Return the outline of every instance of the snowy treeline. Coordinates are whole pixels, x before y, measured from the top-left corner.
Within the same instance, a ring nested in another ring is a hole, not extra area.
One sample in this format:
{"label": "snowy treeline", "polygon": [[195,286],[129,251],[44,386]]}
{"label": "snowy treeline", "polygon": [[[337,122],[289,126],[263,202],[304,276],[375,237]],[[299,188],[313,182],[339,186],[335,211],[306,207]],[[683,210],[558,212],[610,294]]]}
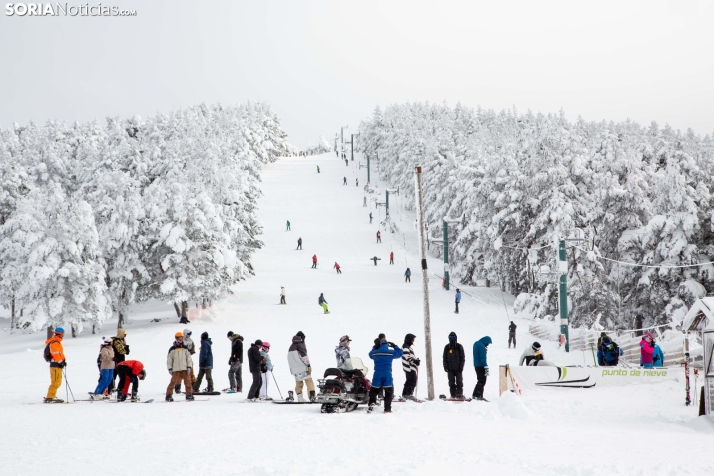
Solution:
{"label": "snowy treeline", "polygon": [[334,151],[334,148],[322,135],[317,145],[308,145],[301,155],[317,155],[325,153]]}
{"label": "snowy treeline", "polygon": [[[383,113],[378,107],[371,118],[361,124],[361,148],[374,159],[379,158],[383,177],[413,200],[415,165],[423,165],[427,220],[440,237],[442,217],[462,218],[461,224],[450,226],[453,242],[450,253],[453,273],[465,284],[481,278],[489,278],[518,297],[515,310],[537,317],[557,315],[557,286],[539,277],[538,266],[547,264],[556,271],[554,237],[571,237],[579,227],[591,241],[568,244],[570,316],[574,325],[589,326],[596,322],[610,329],[680,321],[692,301],[714,290],[714,267],[709,265],[681,268],[665,268],[714,260],[712,220],[714,210],[709,188],[714,171],[714,142],[710,136],[701,137],[689,130],[683,133],[653,123],[647,128],[632,122],[570,122],[561,114],[518,114],[515,109],[501,112],[423,103],[389,106]],[[649,268],[618,264],[603,258],[656,266]]]}
{"label": "snowy treeline", "polygon": [[13,309],[15,325],[31,330],[62,324],[79,331],[86,325],[99,325],[116,312],[124,319],[128,304],[153,298],[175,302],[211,300],[226,292],[232,284],[252,273],[250,255],[261,245],[255,211],[262,165],[286,154],[286,136],[268,105],[250,102],[240,106],[202,105],[157,115],[146,120],[110,118],[105,122],[29,124],[0,132],[0,302]]}

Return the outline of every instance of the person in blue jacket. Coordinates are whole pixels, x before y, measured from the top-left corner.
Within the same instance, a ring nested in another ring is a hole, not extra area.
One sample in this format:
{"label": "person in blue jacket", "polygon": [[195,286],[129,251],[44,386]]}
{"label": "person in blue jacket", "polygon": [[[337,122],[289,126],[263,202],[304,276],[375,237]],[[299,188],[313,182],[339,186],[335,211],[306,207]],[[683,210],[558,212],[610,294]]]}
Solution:
{"label": "person in blue jacket", "polygon": [[658,344],[655,344],[653,358],[653,367],[663,367],[664,357],[664,356],[663,352]]}
{"label": "person in blue jacket", "polygon": [[384,412],[391,413],[391,405],[394,393],[394,389],[392,373],[392,365],[393,361],[402,357],[403,353],[402,349],[395,344],[386,340],[386,338],[376,338],[375,345],[369,353],[369,357],[375,362],[375,366],[369,398],[369,412],[373,410],[379,392],[383,388],[385,393],[384,400],[385,405]]}
{"label": "person in blue jacket", "polygon": [[597,353],[598,365],[603,366],[617,366],[619,362],[619,357],[625,353],[620,348],[609,336],[605,335],[600,338],[601,343]]}
{"label": "person in blue jacket", "polygon": [[474,365],[477,377],[477,383],[474,389],[473,396],[474,399],[482,401],[486,401],[483,396],[485,386],[489,372],[487,360],[487,347],[492,343],[492,339],[488,336],[484,336],[473,344],[473,353]]}
{"label": "person in blue jacket", "polygon": [[205,374],[208,385],[207,392],[214,392],[214,386],[212,376],[213,359],[212,348],[212,342],[207,332],[203,332],[201,335],[201,343],[199,357],[199,372],[194,383],[195,393],[200,391],[200,387]]}
{"label": "person in blue jacket", "polygon": [[457,288],[456,290],[455,299],[455,313],[458,314],[459,312],[459,304],[461,300],[461,296],[460,289]]}

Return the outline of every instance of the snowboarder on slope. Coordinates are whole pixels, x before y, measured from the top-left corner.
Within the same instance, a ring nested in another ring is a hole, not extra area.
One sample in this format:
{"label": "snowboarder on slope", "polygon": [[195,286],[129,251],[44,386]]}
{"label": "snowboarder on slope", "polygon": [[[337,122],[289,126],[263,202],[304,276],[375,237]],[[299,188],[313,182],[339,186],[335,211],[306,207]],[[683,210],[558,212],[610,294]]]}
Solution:
{"label": "snowboarder on slope", "polygon": [[280,304],[286,304],[286,302],[285,297],[286,299],[285,289],[282,285],[281,287],[280,296]]}
{"label": "snowboarder on slope", "polygon": [[350,358],[350,349],[349,345],[351,341],[348,335],[345,335],[340,338],[339,345],[335,348],[336,360],[338,369],[344,364],[345,360]]}
{"label": "snowboarder on slope", "polygon": [[48,389],[47,395],[44,400],[45,403],[63,403],[63,400],[56,398],[56,394],[62,382],[63,369],[66,365],[66,360],[63,351],[62,341],[64,336],[64,329],[58,326],[54,331],[54,336],[44,342],[48,347],[50,358],[50,369],[51,383]]}
{"label": "snowboarder on slope", "polygon": [[391,252],[390,253],[390,263],[388,264],[393,265],[394,263],[394,255],[393,251]]}
{"label": "snowboarder on slope", "polygon": [[369,259],[372,260],[373,260],[375,266],[377,266],[377,261],[382,259],[375,256],[373,257]]}
{"label": "snowboarder on slope", "polygon": [[286,231],[290,231],[291,229],[290,227],[291,225],[289,220],[287,220],[286,225]]}
{"label": "snowboarder on slope", "polygon": [[190,377],[193,364],[189,350],[184,344],[184,336],[182,332],[176,332],[174,344],[170,348],[167,357],[167,369],[172,377],[166,392],[166,401],[172,402],[174,397],[172,397],[175,386],[183,380],[186,392],[186,400],[190,401],[194,399],[192,386]]}
{"label": "snowboarder on slope", "polygon": [[302,250],[302,240],[300,236],[297,242],[297,245],[296,250]]}
{"label": "snowboarder on slope", "polygon": [[369,213],[370,224],[372,224],[373,216],[372,217],[372,212]]}
{"label": "snowboarder on slope", "polygon": [[340,266],[336,261],[333,267],[335,269],[336,269],[337,274],[341,274],[342,273],[340,267]]}
{"label": "snowboarder on slope", "polygon": [[268,380],[267,373],[272,372],[273,366],[269,354],[270,346],[270,342],[263,342],[262,348],[260,353],[264,360],[264,370],[261,375],[262,381],[259,397],[262,400],[272,400],[268,395]]}
{"label": "snowboarder on slope", "polygon": [[347,185],[347,181],[345,176],[343,179],[343,186],[346,185]]}
{"label": "snowboarder on slope", "polygon": [[367,207],[367,199],[365,195],[363,198],[363,207]]}
{"label": "snowboarder on slope", "polygon": [[385,340],[387,339],[375,339],[375,345],[378,348],[374,348],[369,352],[369,356],[375,363],[375,368],[372,381],[372,385],[369,395],[369,411],[372,411],[376,403],[377,396],[380,390],[384,389],[384,413],[391,413],[391,405],[394,393],[394,387],[392,375],[392,366],[393,360],[398,359],[403,355],[403,351],[393,343]]}
{"label": "snowboarder on slope", "polygon": [[[145,380],[146,372],[143,365],[140,361],[133,360],[129,360],[121,363],[116,366],[117,372],[119,376],[119,385],[117,389],[117,401],[125,401],[129,391],[129,385],[132,384],[131,395],[131,401],[134,402],[138,401],[138,396],[139,380]],[[187,395],[188,400],[189,395]]]}
{"label": "snowboarder on slope", "polygon": [[97,360],[99,365],[100,373],[100,379],[96,388],[89,398],[96,400],[108,399],[109,397],[104,395],[104,393],[108,388],[114,374],[116,363],[114,360],[114,351],[112,347],[112,342],[110,338],[102,338],[103,340],[100,348],[100,352]]}
{"label": "snowboarder on slope", "polygon": [[457,342],[457,336],[454,331],[449,334],[449,343],[445,346],[443,354],[443,364],[444,370],[447,374],[448,378],[451,398],[464,398],[463,391],[463,370],[465,363],[465,353],[462,345]]}
{"label": "snowboarder on slope", "polygon": [[[114,358],[116,365],[126,360],[126,356],[131,352],[128,344],[126,344],[126,333],[124,329],[120,328],[117,331],[116,336],[112,338],[112,347],[114,351]],[[114,391],[116,378],[117,378],[117,371],[115,366],[112,380],[109,386],[109,392]]]}
{"label": "snowboarder on slope", "polygon": [[377,242],[377,243],[381,243],[381,232],[378,230],[376,234]]}
{"label": "snowboarder on slope", "polygon": [[487,348],[492,343],[492,339],[488,336],[484,336],[473,344],[473,351],[474,365],[477,377],[477,382],[472,395],[474,399],[483,401],[484,400],[483,394],[489,371],[487,360]]}
{"label": "snowboarder on slope", "polygon": [[323,293],[321,293],[318,299],[318,303],[323,309],[325,314],[329,313],[328,307],[328,303],[324,297]]}
{"label": "snowboarder on slope", "polygon": [[652,334],[647,331],[643,336],[640,342],[641,354],[640,364],[645,368],[649,369],[653,368],[653,360],[655,343],[654,342],[654,338]]}
{"label": "snowboarder on slope", "polygon": [[320,168],[318,164],[317,166],[317,172],[319,175],[320,172]]}
{"label": "snowboarder on slope", "polygon": [[192,386],[196,392],[200,392],[200,389],[204,375],[206,377],[208,386],[206,392],[210,393],[214,391],[214,383],[212,377],[213,360],[212,347],[212,341],[206,331],[201,334],[201,343],[199,357],[199,372],[195,382]]}
{"label": "snowboarder on slope", "polygon": [[259,400],[259,393],[262,382],[261,371],[261,364],[265,363],[261,353],[262,346],[263,342],[259,339],[252,344],[247,353],[247,357],[249,362],[249,368],[253,380],[247,396],[247,401],[255,401]]}
{"label": "snowboarder on slope", "polygon": [[288,354],[288,361],[291,373],[294,377],[296,381],[295,392],[298,397],[298,402],[303,402],[307,401],[303,397],[302,392],[304,384],[307,384],[310,401],[315,401],[315,387],[311,375],[312,370],[305,344],[305,334],[300,330],[293,338]]}
{"label": "snowboarder on slope", "polygon": [[509,332],[508,347],[510,349],[512,343],[514,348],[516,347],[516,330],[517,326],[515,325],[513,321],[510,321],[510,324],[508,328]]}
{"label": "snowboarder on slope", "polygon": [[407,268],[404,275],[405,277],[405,282],[410,282],[411,273],[410,268]]}
{"label": "snowboarder on slope", "polygon": [[356,186],[358,187],[359,186],[358,182],[358,178],[356,178]]}
{"label": "snowboarder on slope", "polygon": [[317,257],[315,253],[312,258],[312,267],[310,268],[316,269],[317,267]]}
{"label": "snowboarder on slope", "polygon": [[416,398],[412,395],[417,384],[417,371],[420,364],[420,359],[416,358],[413,347],[416,336],[410,333],[405,336],[402,348],[403,352],[402,359],[402,366],[405,373],[406,380],[403,388],[402,397],[411,400],[416,400]]}
{"label": "snowboarder on slope", "polygon": [[457,288],[456,290],[455,297],[455,313],[458,314],[459,312],[459,304],[461,300],[461,296],[460,289]]}
{"label": "snowboarder on slope", "polygon": [[235,334],[230,330],[227,335],[228,338],[231,342],[231,356],[229,359],[229,370],[228,374],[231,390],[238,393],[242,392],[242,372],[243,350],[243,338],[240,334]]}

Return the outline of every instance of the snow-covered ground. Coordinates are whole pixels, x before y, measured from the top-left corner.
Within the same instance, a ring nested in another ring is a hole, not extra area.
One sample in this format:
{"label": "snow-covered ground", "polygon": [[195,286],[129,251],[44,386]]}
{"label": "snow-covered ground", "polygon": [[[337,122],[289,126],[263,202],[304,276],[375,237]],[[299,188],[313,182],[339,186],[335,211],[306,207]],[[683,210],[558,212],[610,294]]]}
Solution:
{"label": "snow-covered ground", "polygon": [[[73,405],[39,405],[49,383],[49,373],[42,357],[44,335],[0,335],[0,441],[2,474],[57,474],[80,475],[113,474],[238,474],[261,475],[314,474],[465,474],[552,475],[640,474],[645,475],[711,474],[714,469],[714,425],[684,405],[684,386],[681,380],[649,385],[584,389],[545,389],[526,391],[521,398],[509,393],[498,399],[497,365],[517,362],[522,349],[534,340],[527,333],[527,321],[514,320],[519,325],[518,350],[507,349],[507,325],[512,299],[495,288],[467,288],[459,315],[453,314],[453,293],[440,289],[441,260],[430,258],[431,312],[437,394],[449,394],[440,359],[449,331],[455,331],[466,350],[465,393],[470,396],[476,380],[472,365],[471,344],[486,334],[494,338],[488,356],[492,372],[484,395],[491,403],[395,403],[393,415],[356,413],[322,415],[317,405],[288,406],[243,403],[246,394],[223,395],[195,403],[161,403],[169,378],[164,359],[176,331],[181,330],[171,305],[151,303],[134,308],[127,330],[132,358],[144,361],[148,374],[140,389],[142,399],[156,398],[153,404],[80,403]],[[412,213],[401,210],[399,198],[391,204],[401,233],[383,233],[383,244],[376,244],[377,219],[369,225],[369,208],[362,208],[366,171],[327,155],[284,159],[265,168],[260,214],[264,227],[264,247],[254,255],[255,277],[234,287],[235,294],[219,302],[190,325],[195,339],[205,330],[213,337],[216,389],[227,388],[228,330],[244,335],[246,347],[257,338],[271,342],[275,376],[283,395],[295,385],[285,359],[292,335],[303,330],[316,378],[335,363],[334,348],[343,334],[352,336],[352,356],[362,357],[371,369],[367,354],[378,332],[401,346],[405,333],[417,334],[417,355],[424,361],[421,286]],[[75,396],[82,399],[96,384],[99,337],[112,334],[117,323],[108,322],[99,334],[64,339],[69,381]],[[568,355],[543,341],[546,358],[560,364],[582,364],[582,353]],[[398,394],[405,379],[397,360],[393,370]],[[316,301],[322,291],[332,312],[325,316]],[[280,285],[287,287],[287,306],[278,306]],[[426,397],[425,364],[418,393]],[[407,264],[414,273],[411,284],[403,281]],[[312,254],[319,256],[319,268],[310,270]],[[388,254],[394,250],[396,265],[388,265]],[[336,260],[344,272],[338,276],[332,267]],[[270,395],[279,398],[274,382],[270,382]],[[298,237],[303,238],[303,251],[295,250]],[[381,260],[376,268],[369,259],[376,254]],[[292,231],[285,231],[285,220],[291,221]],[[244,369],[243,380],[249,384],[250,374]]]}

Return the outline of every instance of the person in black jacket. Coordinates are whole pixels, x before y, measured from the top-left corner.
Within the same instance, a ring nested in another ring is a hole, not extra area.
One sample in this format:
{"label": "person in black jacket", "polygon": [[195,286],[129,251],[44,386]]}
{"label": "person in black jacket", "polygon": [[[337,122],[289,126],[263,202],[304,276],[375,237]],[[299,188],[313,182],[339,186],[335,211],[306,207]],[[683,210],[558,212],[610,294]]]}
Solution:
{"label": "person in black jacket", "polygon": [[445,346],[443,356],[443,364],[444,370],[448,375],[450,394],[452,398],[464,398],[463,393],[463,378],[462,374],[465,363],[465,354],[462,345],[457,342],[457,336],[454,331],[449,334],[449,343]]}
{"label": "person in black jacket", "polygon": [[514,348],[516,348],[516,330],[517,326],[515,325],[513,321],[510,321],[510,324],[508,328],[509,332],[508,347],[511,348],[511,344],[512,342]]}
{"label": "person in black jacket", "polygon": [[252,401],[258,401],[260,388],[262,384],[261,369],[261,364],[264,363],[264,358],[260,353],[263,344],[261,340],[257,340],[251,346],[247,353],[247,357],[249,362],[249,369],[252,375],[253,380],[247,396],[247,400]]}
{"label": "person in black jacket", "polygon": [[232,342],[231,356],[229,360],[229,371],[228,373],[231,391],[240,393],[242,390],[242,372],[243,350],[243,337],[238,334],[235,334],[230,330],[227,335],[228,339]]}

